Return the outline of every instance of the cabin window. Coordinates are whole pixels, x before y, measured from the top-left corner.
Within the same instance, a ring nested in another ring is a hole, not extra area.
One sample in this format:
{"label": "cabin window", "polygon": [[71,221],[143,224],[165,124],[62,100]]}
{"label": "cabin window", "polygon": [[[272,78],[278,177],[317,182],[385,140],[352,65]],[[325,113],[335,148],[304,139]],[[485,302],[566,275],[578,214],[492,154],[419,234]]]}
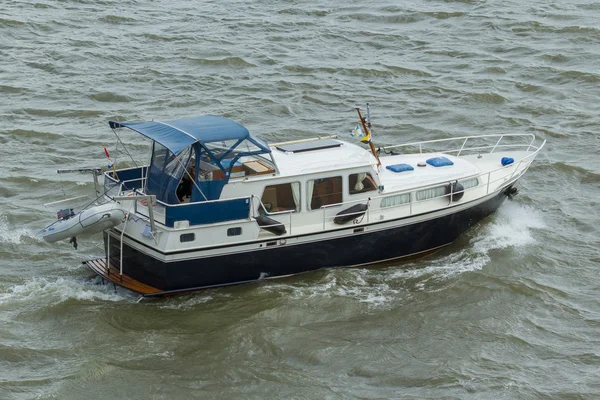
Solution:
{"label": "cabin window", "polygon": [[185,242],[191,242],[195,240],[195,234],[193,233],[188,233],[184,234],[181,234],[180,237],[180,242],[184,243]]}
{"label": "cabin window", "polygon": [[309,209],[312,210],[318,209],[324,206],[329,205],[342,203],[342,179],[341,175],[336,177],[332,177],[312,180],[308,180],[307,191],[307,197],[309,200]]}
{"label": "cabin window", "polygon": [[359,173],[355,174],[349,174],[349,194],[357,194],[377,190],[377,186],[373,178],[370,173]]}
{"label": "cabin window", "polygon": [[232,228],[228,228],[227,232],[227,236],[238,236],[242,234],[242,228],[240,227],[236,227]]}
{"label": "cabin window", "polygon": [[410,202],[410,194],[408,193],[404,193],[406,194],[401,194],[393,196],[384,197],[381,201],[380,207],[382,208],[391,207],[408,203]]}
{"label": "cabin window", "polygon": [[416,197],[417,201],[421,201],[444,196],[446,195],[446,186],[444,185],[445,186],[440,186],[427,189],[419,191],[416,192]]}
{"label": "cabin window", "polygon": [[288,211],[296,212],[300,210],[300,182],[293,182],[292,183],[288,183],[266,186],[261,199],[265,211],[269,213]]}
{"label": "cabin window", "polygon": [[479,183],[478,178],[470,178],[472,179],[468,179],[460,181],[459,182],[463,187],[465,190],[478,186]]}

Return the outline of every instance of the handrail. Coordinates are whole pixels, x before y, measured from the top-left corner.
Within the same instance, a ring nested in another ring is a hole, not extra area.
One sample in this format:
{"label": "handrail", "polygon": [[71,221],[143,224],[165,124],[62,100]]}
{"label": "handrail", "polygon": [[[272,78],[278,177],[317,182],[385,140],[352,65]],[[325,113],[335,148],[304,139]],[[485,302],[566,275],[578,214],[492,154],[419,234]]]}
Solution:
{"label": "handrail", "polygon": [[[464,140],[463,145],[460,149],[450,150],[444,150],[444,152],[461,152],[464,150],[475,150],[470,148],[464,149],[464,147],[469,139],[499,138],[497,145],[506,137],[514,137],[531,138],[531,141],[528,146],[536,148],[532,145],[535,141],[535,135],[531,134],[490,134],[488,135],[462,136],[462,137],[439,139],[425,141],[405,143],[403,144],[387,146],[382,147],[383,150],[394,149],[402,147],[419,147],[419,153],[422,153],[423,145]],[[496,146],[485,146],[481,149],[492,147],[491,154],[495,150]],[[518,144],[506,145],[507,146],[523,146]],[[535,149],[540,149],[543,145],[538,148]]]}
{"label": "handrail", "polygon": [[[288,214],[289,218],[289,230],[288,234],[291,235],[292,231],[292,213],[296,212],[296,210],[288,210],[280,211],[273,213],[271,213],[267,211],[265,206],[262,201],[262,199],[257,196],[253,195],[251,195],[251,201],[253,201],[252,199],[256,198],[267,216],[275,216],[279,215]],[[262,227],[268,227],[275,226],[278,224],[274,224],[272,225],[266,225]],[[252,208],[252,213],[254,218],[257,218],[254,214],[254,208]]]}

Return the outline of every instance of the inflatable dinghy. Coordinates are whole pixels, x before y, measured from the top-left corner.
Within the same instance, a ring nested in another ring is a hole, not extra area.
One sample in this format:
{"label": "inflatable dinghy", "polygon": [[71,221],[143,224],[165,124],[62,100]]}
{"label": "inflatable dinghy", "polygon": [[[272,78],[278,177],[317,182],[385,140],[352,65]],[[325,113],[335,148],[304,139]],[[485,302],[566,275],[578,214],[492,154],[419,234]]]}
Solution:
{"label": "inflatable dinghy", "polygon": [[120,224],[125,219],[126,211],[117,203],[109,203],[87,209],[77,214],[68,214],[66,215],[59,213],[59,220],[46,228],[40,232],[44,240],[50,243],[84,234],[90,234],[102,232],[103,230],[108,229]]}

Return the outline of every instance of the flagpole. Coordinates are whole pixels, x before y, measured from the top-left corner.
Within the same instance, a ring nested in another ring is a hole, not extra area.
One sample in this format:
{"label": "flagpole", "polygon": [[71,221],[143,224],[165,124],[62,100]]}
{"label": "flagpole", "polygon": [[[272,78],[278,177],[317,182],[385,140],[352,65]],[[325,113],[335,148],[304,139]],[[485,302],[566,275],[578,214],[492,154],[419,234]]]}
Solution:
{"label": "flagpole", "polygon": [[[368,128],[365,120],[362,116],[359,107],[355,107],[355,108],[357,112],[361,123],[364,130],[367,135],[368,135],[372,134],[369,126]],[[373,143],[372,142],[372,138],[370,135],[369,140],[369,144],[371,151],[373,155],[376,159],[378,164],[378,166],[382,166]]]}

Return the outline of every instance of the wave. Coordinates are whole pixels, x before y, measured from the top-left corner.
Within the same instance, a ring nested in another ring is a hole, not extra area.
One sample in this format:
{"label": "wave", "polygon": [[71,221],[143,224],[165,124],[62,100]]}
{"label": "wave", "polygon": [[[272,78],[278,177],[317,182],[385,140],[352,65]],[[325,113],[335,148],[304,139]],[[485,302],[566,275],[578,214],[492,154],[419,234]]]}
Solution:
{"label": "wave", "polygon": [[137,22],[137,20],[133,18],[126,17],[113,15],[107,15],[100,18],[99,17],[99,21],[108,23],[113,24],[133,23]]}
{"label": "wave", "polygon": [[119,102],[130,102],[134,100],[130,97],[110,92],[100,92],[87,96],[91,99],[102,102],[112,102],[110,103]]}
{"label": "wave", "polygon": [[139,297],[127,291],[118,288],[116,292],[112,285],[105,285],[101,284],[100,278],[96,277],[91,280],[86,280],[74,278],[60,278],[53,280],[46,278],[35,277],[21,284],[14,285],[0,291],[0,307],[11,307],[18,303],[33,303],[43,307],[47,307],[63,303],[69,300],[90,301],[106,301],[115,302],[128,300],[129,301],[138,301]]}
{"label": "wave", "polygon": [[564,71],[559,73],[560,77],[566,80],[573,80],[580,81],[586,83],[600,83],[600,74],[596,73],[580,71],[572,70]]}
{"label": "wave", "polygon": [[32,68],[37,69],[54,74],[59,75],[62,71],[62,69],[54,65],[49,63],[31,62],[25,62],[26,65]]}
{"label": "wave", "polygon": [[256,67],[256,65],[247,61],[240,57],[224,57],[226,58],[214,59],[209,59],[201,58],[197,59],[191,58],[189,59],[195,64],[209,66],[217,66],[240,67]]}
{"label": "wave", "polygon": [[31,130],[23,129],[14,129],[7,132],[11,135],[13,135],[16,137],[22,137],[28,140],[39,138],[40,139],[55,140],[64,138],[64,135],[55,133],[40,131]]}
{"label": "wave", "polygon": [[286,299],[292,300],[321,298],[351,300],[364,305],[368,308],[381,308],[410,295],[401,285],[397,286],[384,280],[387,273],[384,269],[374,269],[358,268],[346,269],[330,269],[318,272],[326,274],[316,282],[312,279],[297,281],[293,284],[286,282],[287,278],[280,280],[269,280],[267,284],[261,286],[258,290],[284,295]]}
{"label": "wave", "polygon": [[104,115],[104,111],[90,110],[76,110],[72,109],[54,110],[46,109],[26,108],[15,112],[21,114],[37,116],[46,117],[55,117],[78,118],[86,118],[99,117]]}
{"label": "wave", "polygon": [[499,94],[495,93],[471,93],[466,95],[466,100],[470,102],[500,104],[504,103],[508,101],[506,98]]}
{"label": "wave", "polygon": [[554,170],[567,174],[571,176],[575,175],[579,179],[580,183],[596,183],[600,182],[600,173],[592,171],[580,166],[574,165],[564,162],[560,162],[545,163],[541,162],[532,164],[529,170],[536,171],[544,171],[545,174],[547,174],[549,169]]}
{"label": "wave", "polygon": [[34,231],[21,227],[17,227],[12,224],[9,220],[8,216],[4,214],[0,214],[0,243],[13,244],[23,244],[25,239],[34,240],[38,240]]}
{"label": "wave", "polygon": [[29,89],[21,87],[18,87],[6,85],[1,85],[0,83],[0,93],[24,93],[29,92]]}
{"label": "wave", "polygon": [[20,27],[25,25],[25,22],[11,19],[0,18],[0,28],[5,28],[5,27],[9,28],[16,27]]}
{"label": "wave", "polygon": [[409,15],[406,14],[402,15],[387,16],[362,13],[352,13],[345,16],[348,18],[360,22],[390,23],[408,23],[417,22],[423,19],[423,15],[415,15],[417,14]]}

